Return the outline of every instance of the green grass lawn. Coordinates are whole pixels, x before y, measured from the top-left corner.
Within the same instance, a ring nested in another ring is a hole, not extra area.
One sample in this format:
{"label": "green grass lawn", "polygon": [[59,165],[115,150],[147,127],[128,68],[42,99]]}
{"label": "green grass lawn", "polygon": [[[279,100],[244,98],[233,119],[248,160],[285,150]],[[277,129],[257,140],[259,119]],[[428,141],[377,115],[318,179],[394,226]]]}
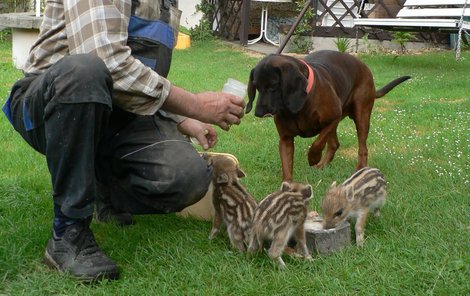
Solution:
{"label": "green grass lawn", "polygon": [[[279,271],[264,253],[250,259],[232,249],[225,233],[212,241],[206,240],[212,223],[184,219],[174,215],[136,216],[137,225],[124,228],[109,224],[91,224],[97,240],[108,255],[119,263],[122,272],[120,281],[85,285],[46,267],[42,260],[53,217],[50,179],[44,157],[30,149],[9,124],[5,116],[0,116],[0,248],[0,295],[277,295],[470,295],[470,52],[463,52],[464,61],[457,62],[451,50],[417,55],[396,56],[379,54],[359,56],[373,71],[378,89],[398,76],[409,75],[414,77],[377,101],[373,114],[369,139],[369,165],[380,168],[388,181],[388,199],[379,220],[370,219],[366,229],[366,240],[363,250],[352,246],[330,256],[315,256],[311,263],[292,258],[286,258],[287,270]],[[272,119],[257,119],[250,113],[243,118],[241,125],[232,127],[230,132],[219,131],[219,144],[212,151],[232,153],[237,156],[247,176],[242,182],[258,200],[279,188],[281,178],[277,134]],[[220,90],[228,77],[247,82],[250,70],[263,56],[250,54],[217,42],[194,45],[188,50],[175,51],[170,78],[173,83],[193,91]],[[315,188],[311,209],[319,210],[320,200],[333,180],[341,182],[353,172],[357,159],[357,140],[352,120],[344,119],[338,129],[341,146],[332,164],[322,171],[309,168],[305,155],[312,139],[296,139],[295,165],[294,174],[296,180],[313,184]],[[0,43],[0,104],[4,103],[13,82],[23,75],[11,65],[11,43]]]}

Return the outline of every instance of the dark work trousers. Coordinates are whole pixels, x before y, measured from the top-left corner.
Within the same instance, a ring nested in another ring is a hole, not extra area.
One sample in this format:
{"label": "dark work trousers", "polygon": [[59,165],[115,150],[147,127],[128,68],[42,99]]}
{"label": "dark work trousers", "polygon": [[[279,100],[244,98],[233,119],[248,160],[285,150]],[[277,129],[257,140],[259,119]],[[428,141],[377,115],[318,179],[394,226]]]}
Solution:
{"label": "dark work trousers", "polygon": [[141,116],[129,113],[112,106],[112,78],[104,63],[98,58],[91,55],[74,55],[65,57],[40,75],[27,76],[16,82],[12,89],[10,98],[7,102],[7,115],[15,129],[34,149],[45,155],[51,177],[54,201],[65,215],[72,218],[82,218],[92,216],[98,183],[106,188],[112,203],[117,209],[137,214],[166,213],[178,211],[198,201],[206,193],[210,180],[212,170],[188,141],[178,130],[175,122],[161,115]]}

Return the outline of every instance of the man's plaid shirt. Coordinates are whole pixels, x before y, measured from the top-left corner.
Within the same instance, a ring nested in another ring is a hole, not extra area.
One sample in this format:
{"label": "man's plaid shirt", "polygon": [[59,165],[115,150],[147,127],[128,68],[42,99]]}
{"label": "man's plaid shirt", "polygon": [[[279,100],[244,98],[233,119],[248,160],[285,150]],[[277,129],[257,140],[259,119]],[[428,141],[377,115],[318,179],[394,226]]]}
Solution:
{"label": "man's plaid shirt", "polygon": [[[81,54],[93,54],[101,58],[111,72],[114,83],[114,92],[113,103],[127,111],[143,115],[150,115],[155,113],[161,106],[168,95],[171,86],[169,81],[131,56],[131,51],[127,44],[127,32],[131,11],[131,0],[47,0],[38,41],[33,46],[28,60],[24,69],[25,73],[37,74],[41,73],[66,55]],[[160,14],[160,1],[141,0],[135,14],[145,19],[158,19]],[[179,18],[180,12],[175,11]]]}

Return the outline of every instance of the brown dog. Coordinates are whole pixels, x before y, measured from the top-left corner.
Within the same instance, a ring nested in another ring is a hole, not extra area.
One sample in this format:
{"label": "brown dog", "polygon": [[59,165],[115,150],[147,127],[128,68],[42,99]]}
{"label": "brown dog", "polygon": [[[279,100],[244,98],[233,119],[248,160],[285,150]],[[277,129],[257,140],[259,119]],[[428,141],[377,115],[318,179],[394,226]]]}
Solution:
{"label": "brown dog", "polygon": [[[339,123],[347,115],[355,121],[359,145],[357,170],[367,165],[368,153],[366,142],[369,130],[371,112],[376,98],[382,97],[399,84],[411,77],[404,76],[394,80],[382,88],[376,91],[372,74],[365,64],[351,55],[334,51],[324,50],[308,55],[304,61],[289,56],[273,54],[263,58],[251,72],[248,87],[248,93],[249,101],[246,109],[246,113],[250,112],[257,90],[259,94],[255,110],[255,117],[273,116],[280,137],[279,146],[284,181],[292,181],[294,142],[294,136],[309,137],[318,136],[309,149],[308,156],[309,165],[320,169],[331,162],[339,145],[336,129]],[[328,148],[322,159],[322,152],[328,142]]]}

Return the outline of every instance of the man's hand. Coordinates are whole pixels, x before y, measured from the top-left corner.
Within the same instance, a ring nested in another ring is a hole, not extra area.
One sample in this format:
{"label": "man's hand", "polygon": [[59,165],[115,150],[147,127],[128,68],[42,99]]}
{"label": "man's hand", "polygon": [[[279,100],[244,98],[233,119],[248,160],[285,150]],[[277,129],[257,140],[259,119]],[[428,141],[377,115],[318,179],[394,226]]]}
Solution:
{"label": "man's hand", "polygon": [[184,134],[196,138],[199,143],[204,150],[214,147],[217,141],[217,134],[214,128],[210,125],[191,118],[187,118],[178,124],[178,129]]}
{"label": "man's hand", "polygon": [[203,116],[202,121],[209,122],[216,124],[227,132],[232,124],[240,125],[240,120],[244,114],[244,99],[230,94],[219,92],[204,92],[196,94],[198,102],[201,102],[201,107],[200,114]]}
{"label": "man's hand", "polygon": [[193,94],[175,86],[172,86],[168,97],[162,107],[162,109],[173,113],[181,115],[211,124],[215,124],[225,130],[228,130],[232,124],[239,124],[244,114],[244,99],[230,94],[219,92],[206,92],[195,94]]}

